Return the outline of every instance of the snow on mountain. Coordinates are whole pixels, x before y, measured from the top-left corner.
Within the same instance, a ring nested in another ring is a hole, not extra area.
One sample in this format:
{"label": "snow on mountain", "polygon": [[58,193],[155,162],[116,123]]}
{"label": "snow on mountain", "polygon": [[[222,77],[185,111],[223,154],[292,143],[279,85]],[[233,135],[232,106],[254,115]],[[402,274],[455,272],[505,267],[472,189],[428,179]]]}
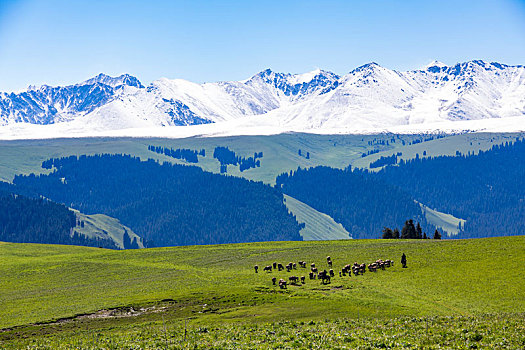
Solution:
{"label": "snow on mountain", "polygon": [[425,71],[430,69],[433,70],[439,69],[447,67],[446,64],[443,63],[439,61],[435,60],[434,60],[423,68]]}
{"label": "snow on mountain", "polygon": [[77,85],[77,86],[84,85],[93,85],[99,83],[110,86],[114,88],[123,85],[130,86],[138,88],[142,88],[144,87],[138,79],[128,74],[123,74],[117,77],[112,77],[102,73],[100,74]]}
{"label": "snow on mountain", "polygon": [[433,65],[422,71],[397,72],[372,63],[359,67],[340,78],[338,87],[324,95],[313,96],[305,102],[274,111],[269,115],[279,121],[281,125],[301,126],[314,129],[351,126],[365,129],[376,128],[384,128],[404,125],[434,123],[444,121],[473,120],[519,116],[525,116],[525,69],[522,65],[514,67],[480,61],[471,61],[453,66]]}
{"label": "snow on mountain", "polygon": [[45,124],[51,124],[70,121],[82,117],[113,100],[115,96],[123,92],[125,87],[143,87],[137,79],[128,75],[124,75],[114,78],[101,74],[80,84],[62,87],[54,87],[43,85],[39,87],[29,86],[27,90],[19,93],[0,93],[0,125],[16,123]]}
{"label": "snow on mountain", "polygon": [[[145,87],[136,78],[126,74],[115,78],[102,74],[79,84],[63,87],[34,87],[20,93],[0,93],[0,125],[39,124],[65,124],[58,129],[65,130],[69,124],[74,130],[94,131],[173,126],[197,126],[190,130],[225,130],[219,126],[224,124],[225,128],[254,129],[266,127],[271,129],[312,131],[327,130],[381,130],[448,123],[462,121],[475,121],[525,116],[525,67],[500,64],[476,60],[449,66],[436,61],[419,70],[402,72],[391,70],[374,63],[363,65],[342,76],[318,69],[304,74],[279,73],[266,69],[246,80],[199,84],[179,79],[160,79]],[[205,127],[201,124],[213,124]]]}

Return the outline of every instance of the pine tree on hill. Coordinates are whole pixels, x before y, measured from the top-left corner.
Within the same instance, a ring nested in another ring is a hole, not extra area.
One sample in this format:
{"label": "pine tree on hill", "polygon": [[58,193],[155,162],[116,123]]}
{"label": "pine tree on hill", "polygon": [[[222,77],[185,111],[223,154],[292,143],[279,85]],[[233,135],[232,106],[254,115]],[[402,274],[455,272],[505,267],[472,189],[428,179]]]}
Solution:
{"label": "pine tree on hill", "polygon": [[401,231],[401,238],[404,239],[413,239],[417,238],[417,232],[412,219],[411,219],[407,221],[406,221]]}
{"label": "pine tree on hill", "polygon": [[400,233],[398,228],[395,228],[393,232],[393,238],[395,239],[399,239],[400,237]]}
{"label": "pine tree on hill", "polygon": [[416,232],[416,237],[414,238],[418,239],[422,239],[423,237],[422,233],[422,229],[419,222],[417,223]]}
{"label": "pine tree on hill", "polygon": [[383,232],[382,238],[385,239],[393,239],[394,237],[394,233],[390,228],[386,227],[385,227],[382,232]]}
{"label": "pine tree on hill", "polygon": [[441,239],[441,235],[439,231],[436,229],[434,233],[434,237],[432,238],[437,239]]}

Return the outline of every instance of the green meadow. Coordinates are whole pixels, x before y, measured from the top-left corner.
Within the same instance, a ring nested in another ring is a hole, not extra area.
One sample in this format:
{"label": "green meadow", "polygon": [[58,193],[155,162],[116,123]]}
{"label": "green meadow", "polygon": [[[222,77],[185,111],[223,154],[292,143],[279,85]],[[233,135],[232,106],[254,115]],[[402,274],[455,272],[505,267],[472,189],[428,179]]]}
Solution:
{"label": "green meadow", "polygon": [[[70,348],[116,348],[243,347],[317,347],[307,334],[325,334],[324,339],[336,347],[359,348],[390,341],[397,347],[400,335],[406,333],[405,341],[423,346],[436,337],[441,337],[443,344],[484,344],[483,339],[491,344],[502,337],[511,345],[524,340],[525,281],[525,236],[471,240],[355,240],[260,243],[162,248],[119,251],[71,246],[1,243],[0,248],[1,303],[0,314],[0,343],[3,347]],[[327,286],[308,278],[307,269],[266,273],[261,268],[274,262],[287,263],[302,260],[327,270],[326,256],[331,256],[336,275]],[[338,272],[346,263],[368,263],[380,258],[395,260],[393,267],[352,277],[339,277]],[[306,276],[306,283],[284,289],[272,285],[271,278],[287,278],[292,275]],[[408,256],[408,269],[402,269],[399,262],[402,252]],[[417,329],[425,328],[430,323],[426,339]],[[183,332],[186,327],[186,343],[180,342]],[[260,267],[259,273],[254,273],[254,264]]]}

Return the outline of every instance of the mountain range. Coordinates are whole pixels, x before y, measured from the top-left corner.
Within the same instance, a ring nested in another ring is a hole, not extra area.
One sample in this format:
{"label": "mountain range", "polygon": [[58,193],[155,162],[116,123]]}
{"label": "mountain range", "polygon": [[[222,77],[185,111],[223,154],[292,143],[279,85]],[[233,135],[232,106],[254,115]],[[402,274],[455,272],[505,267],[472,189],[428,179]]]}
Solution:
{"label": "mountain range", "polygon": [[255,127],[271,126],[287,130],[328,130],[350,128],[354,130],[386,129],[396,127],[426,125],[443,122],[472,121],[489,120],[525,116],[525,67],[475,60],[450,66],[435,61],[422,69],[402,72],[385,68],[375,63],[363,65],[342,76],[319,69],[303,74],[276,73],[268,68],[246,80],[199,84],[180,79],[159,79],[145,87],[137,78],[127,74],[116,77],[100,74],[79,84],[61,87],[33,86],[22,92],[0,93],[0,126],[7,127],[26,125],[66,125],[86,131],[197,125],[231,123],[238,127],[246,126]]}

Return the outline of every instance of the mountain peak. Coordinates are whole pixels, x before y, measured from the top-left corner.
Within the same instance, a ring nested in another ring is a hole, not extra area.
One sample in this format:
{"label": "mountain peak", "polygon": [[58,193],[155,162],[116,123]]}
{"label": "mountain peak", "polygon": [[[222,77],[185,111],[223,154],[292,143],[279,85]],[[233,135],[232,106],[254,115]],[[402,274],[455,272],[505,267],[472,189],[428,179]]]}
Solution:
{"label": "mountain peak", "polygon": [[90,85],[98,83],[104,84],[113,87],[124,85],[131,86],[139,88],[143,88],[144,87],[139,80],[135,77],[128,74],[123,74],[116,77],[112,77],[104,73],[100,73],[94,77],[76,85]]}
{"label": "mountain peak", "polygon": [[293,85],[298,84],[308,83],[315,79],[317,77],[328,78],[332,78],[333,80],[337,80],[338,76],[334,73],[317,68],[313,70],[312,71],[300,74],[296,74],[292,75],[289,79],[289,83]]}
{"label": "mountain peak", "polygon": [[271,74],[276,74],[269,68],[267,68],[252,76],[252,78],[259,77],[267,77],[273,75]]}
{"label": "mountain peak", "polygon": [[422,70],[434,73],[442,72],[441,71],[446,69],[449,66],[439,61],[435,60],[425,66]]}
{"label": "mountain peak", "polygon": [[[240,83],[236,81],[200,84],[180,79],[159,79],[145,89],[127,88],[131,86],[142,86],[137,79],[127,74],[114,77],[101,73],[83,83],[61,87],[31,87],[19,93],[0,94],[0,125],[18,123],[47,124],[83,120],[90,123],[90,118],[80,119],[85,116],[96,118],[98,125],[106,125],[111,128],[136,127],[147,125],[188,125],[201,123],[231,121],[249,116],[268,114],[262,121],[281,126],[292,125],[300,130],[312,128],[367,127],[396,127],[410,124],[448,122],[463,120],[524,116],[522,99],[525,82],[525,68],[478,60],[473,60],[448,66],[435,60],[424,68],[407,71],[397,71],[382,67],[374,62],[363,65],[342,77],[328,71],[317,69],[301,74],[279,73],[267,68]],[[511,96],[504,99],[500,96]]]}
{"label": "mountain peak", "polygon": [[378,63],[374,62],[370,62],[370,63],[365,64],[356,68],[349,73],[355,73],[365,71],[370,71],[374,70],[378,68],[382,68]]}
{"label": "mountain peak", "polygon": [[448,66],[442,62],[441,62],[437,60],[434,60],[428,64],[424,67],[424,70],[427,70],[428,68],[435,67],[443,68]]}

